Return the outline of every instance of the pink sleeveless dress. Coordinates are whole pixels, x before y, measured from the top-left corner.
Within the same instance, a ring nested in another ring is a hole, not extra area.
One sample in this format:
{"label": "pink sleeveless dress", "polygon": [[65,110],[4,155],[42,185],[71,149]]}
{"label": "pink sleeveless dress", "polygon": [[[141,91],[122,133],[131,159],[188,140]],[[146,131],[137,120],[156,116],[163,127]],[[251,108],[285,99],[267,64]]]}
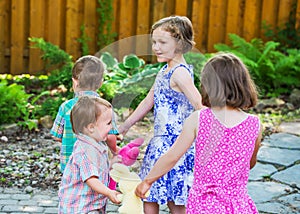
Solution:
{"label": "pink sleeveless dress", "polygon": [[258,213],[255,204],[248,194],[247,189],[247,185],[250,168],[250,161],[255,147],[255,143],[259,133],[260,127],[260,123],[259,118],[253,115],[249,114],[245,120],[231,128],[224,126],[214,115],[210,108],[202,110],[199,114],[199,129],[196,141],[196,149],[193,185],[189,193],[187,205],[187,214],[194,214],[205,213],[210,214],[214,213],[223,214],[243,213],[247,214]]}

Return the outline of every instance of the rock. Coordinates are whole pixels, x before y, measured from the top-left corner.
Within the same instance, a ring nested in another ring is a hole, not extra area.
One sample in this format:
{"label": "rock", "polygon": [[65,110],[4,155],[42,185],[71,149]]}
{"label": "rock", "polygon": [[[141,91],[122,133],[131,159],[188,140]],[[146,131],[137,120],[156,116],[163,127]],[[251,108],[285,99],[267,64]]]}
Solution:
{"label": "rock", "polygon": [[264,99],[260,100],[256,106],[255,105],[255,109],[259,112],[261,112],[264,110],[262,109],[269,108],[276,108],[281,107],[285,105],[285,101],[281,99],[277,98],[271,98],[269,99]]}
{"label": "rock", "polygon": [[286,103],[286,108],[291,111],[295,110],[295,106],[291,103]]}
{"label": "rock", "polygon": [[2,125],[1,128],[5,134],[6,136],[10,136],[13,135],[19,131],[20,131],[20,127],[16,124],[9,124],[7,125]]}
{"label": "rock", "polygon": [[53,121],[50,115],[46,115],[46,116],[40,118],[39,123],[40,124],[45,128],[50,129],[51,129],[53,125]]}
{"label": "rock", "polygon": [[273,108],[269,107],[268,107],[264,109],[263,108],[263,112],[270,114],[274,114],[276,112]]}
{"label": "rock", "polygon": [[31,186],[27,186],[25,189],[25,192],[28,193],[32,193],[33,192],[33,188]]}
{"label": "rock", "polygon": [[282,122],[279,127],[280,131],[284,132],[289,133],[300,136],[300,122]]}
{"label": "rock", "polygon": [[0,140],[4,142],[8,142],[8,138],[5,136],[1,136],[1,139]]}
{"label": "rock", "polygon": [[298,89],[294,89],[291,93],[290,97],[289,98],[290,102],[297,108],[299,108],[300,106],[300,90]]}

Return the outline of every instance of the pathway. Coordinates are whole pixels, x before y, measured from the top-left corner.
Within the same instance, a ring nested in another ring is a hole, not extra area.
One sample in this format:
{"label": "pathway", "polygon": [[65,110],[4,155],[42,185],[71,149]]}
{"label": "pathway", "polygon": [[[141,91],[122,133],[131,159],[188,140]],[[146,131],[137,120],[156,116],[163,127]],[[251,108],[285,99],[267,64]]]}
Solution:
{"label": "pathway", "polygon": [[[274,134],[264,139],[258,154],[258,164],[251,170],[249,179],[248,188],[249,193],[255,202],[260,213],[269,213],[273,214],[282,213],[286,214],[293,213],[300,213],[300,128],[300,123],[297,122],[293,123],[285,123],[281,125],[282,132]],[[57,213],[58,198],[56,192],[50,191],[35,191],[34,194],[28,194],[18,189],[10,188],[0,188],[0,214],[16,214],[45,213],[52,214]],[[109,214],[116,214],[119,206],[109,203],[107,210]],[[167,206],[163,206],[160,210],[160,214],[169,214]]]}

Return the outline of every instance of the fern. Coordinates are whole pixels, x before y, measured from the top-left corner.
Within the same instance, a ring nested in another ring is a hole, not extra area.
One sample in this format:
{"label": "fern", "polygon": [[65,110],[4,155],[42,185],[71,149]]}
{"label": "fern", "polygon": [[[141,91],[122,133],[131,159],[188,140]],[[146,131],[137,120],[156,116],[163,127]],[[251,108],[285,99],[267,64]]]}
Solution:
{"label": "fern", "polygon": [[73,64],[72,60],[72,56],[67,53],[63,50],[61,49],[57,46],[49,42],[47,42],[42,38],[36,38],[32,37],[34,38],[29,38],[29,40],[34,43],[33,44],[32,48],[37,48],[41,49],[43,53],[42,58],[42,59],[46,61],[46,65],[48,68],[52,68],[51,74],[48,79],[44,86],[45,90],[47,87],[54,88],[60,86],[58,85],[63,85],[67,88],[69,93],[67,96],[71,97],[72,93],[70,91],[72,87],[72,83],[71,79],[72,75],[71,71]]}
{"label": "fern", "polygon": [[62,64],[69,63],[72,61],[72,57],[64,51],[62,50],[57,46],[51,43],[47,42],[42,38],[37,38],[33,37],[28,39],[30,40],[29,41],[33,42],[33,44],[31,48],[38,48],[42,50],[44,54],[43,53],[42,59],[48,62],[47,66]]}
{"label": "fern", "polygon": [[232,43],[232,46],[221,44],[215,44],[215,49],[219,51],[230,52],[240,57],[248,68],[252,77],[257,85],[263,93],[265,95],[277,96],[282,93],[289,93],[292,89],[300,86],[300,51],[295,49],[288,49],[285,54],[276,49],[281,45],[277,42],[271,41],[264,43],[260,38],[254,38],[249,42],[235,34],[229,34],[229,37]]}

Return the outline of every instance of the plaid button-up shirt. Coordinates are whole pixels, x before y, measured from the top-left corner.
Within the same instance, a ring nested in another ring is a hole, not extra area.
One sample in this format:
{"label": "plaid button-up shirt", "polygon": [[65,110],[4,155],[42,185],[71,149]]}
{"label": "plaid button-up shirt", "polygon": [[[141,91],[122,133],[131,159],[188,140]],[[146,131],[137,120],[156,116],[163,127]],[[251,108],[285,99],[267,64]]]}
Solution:
{"label": "plaid button-up shirt", "polygon": [[[62,143],[61,145],[60,158],[60,168],[61,172],[63,172],[71,154],[72,154],[74,144],[76,140],[75,132],[74,134],[73,132],[70,117],[71,110],[78,100],[80,96],[85,96],[100,97],[98,93],[93,91],[79,91],[81,92],[76,92],[73,99],[68,100],[61,104],[52,128],[49,132],[55,137],[61,139]],[[113,114],[112,125],[113,127],[109,134],[118,134],[117,126],[115,121],[114,112],[111,113]]]}
{"label": "plaid button-up shirt", "polygon": [[52,128],[50,132],[53,136],[62,140],[60,155],[60,162],[61,172],[63,172],[70,156],[72,153],[74,144],[76,140],[76,137],[72,130],[72,127],[70,119],[70,114],[73,107],[76,103],[78,100],[80,96],[87,96],[100,97],[98,93],[93,91],[81,91],[79,92],[75,92],[74,97],[73,99],[68,100],[61,104]]}
{"label": "plaid button-up shirt", "polygon": [[91,211],[103,208],[107,202],[107,197],[92,190],[85,182],[89,178],[96,175],[100,181],[105,185],[108,186],[109,176],[109,169],[108,148],[105,142],[97,142],[93,139],[85,135],[80,134],[74,146],[74,150],[66,166],[61,182],[58,195],[59,197],[59,213],[87,213]]}

